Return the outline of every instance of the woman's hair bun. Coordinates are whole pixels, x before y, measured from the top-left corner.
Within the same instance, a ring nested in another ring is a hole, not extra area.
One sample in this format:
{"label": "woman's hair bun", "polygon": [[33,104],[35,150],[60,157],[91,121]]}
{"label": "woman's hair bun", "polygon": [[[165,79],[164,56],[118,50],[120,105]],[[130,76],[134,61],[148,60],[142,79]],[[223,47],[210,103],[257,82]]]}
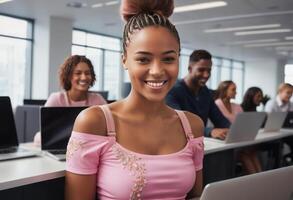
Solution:
{"label": "woman's hair bun", "polygon": [[140,13],[144,13],[155,12],[160,14],[168,18],[168,17],[172,15],[174,7],[174,0],[121,0],[121,5],[120,10],[121,16],[123,20],[127,21],[132,17]]}

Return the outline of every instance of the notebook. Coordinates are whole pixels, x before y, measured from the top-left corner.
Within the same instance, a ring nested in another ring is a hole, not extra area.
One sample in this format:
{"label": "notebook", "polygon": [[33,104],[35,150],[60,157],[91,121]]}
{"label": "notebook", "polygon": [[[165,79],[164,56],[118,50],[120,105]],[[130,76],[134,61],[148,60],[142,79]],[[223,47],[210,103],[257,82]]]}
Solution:
{"label": "notebook", "polygon": [[0,96],[0,120],[1,124],[0,129],[0,161],[14,159],[30,157],[36,156],[38,154],[34,152],[20,147],[19,146],[16,129],[11,102],[9,97],[2,96],[1,98]]}
{"label": "notebook", "polygon": [[293,127],[293,112],[291,111],[292,112],[288,112],[283,125],[282,128],[287,128],[292,129]]}
{"label": "notebook", "polygon": [[285,119],[287,115],[287,112],[269,112],[271,113],[267,113],[267,118],[264,127],[261,131],[264,132],[275,132],[280,130],[281,129]]}
{"label": "notebook", "polygon": [[237,115],[235,121],[232,123],[226,136],[226,139],[224,140],[213,139],[213,141],[224,143],[230,143],[239,142],[250,141],[254,140],[264,120],[265,120],[266,114],[265,112],[242,112]]}
{"label": "notebook", "polygon": [[255,174],[226,180],[212,183],[206,185],[201,196],[200,200],[293,200],[293,166],[288,166],[290,167],[286,167],[268,171]]}
{"label": "notebook", "polygon": [[66,152],[67,144],[69,140],[73,127],[76,118],[81,111],[88,107],[41,107],[40,112],[40,116],[41,138],[41,148],[44,153],[49,156],[57,160],[64,161],[66,158]]}

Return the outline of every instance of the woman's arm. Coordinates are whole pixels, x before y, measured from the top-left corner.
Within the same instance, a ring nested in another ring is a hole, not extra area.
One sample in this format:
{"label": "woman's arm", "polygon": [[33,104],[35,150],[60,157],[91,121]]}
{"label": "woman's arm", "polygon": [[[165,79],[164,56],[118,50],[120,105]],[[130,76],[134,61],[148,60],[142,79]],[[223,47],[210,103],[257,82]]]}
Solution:
{"label": "woman's arm", "polygon": [[[89,174],[82,174],[84,173],[79,174],[67,171],[65,177],[65,200],[92,200],[96,199],[96,194],[97,176],[96,172]],[[100,108],[96,107],[91,107],[81,112],[78,116],[73,127],[73,131],[85,134],[85,135],[90,134],[94,135],[107,136],[106,124],[103,113]],[[77,169],[81,168],[88,167],[84,162],[91,163],[91,169],[96,166],[98,169],[98,161],[92,159],[100,159],[94,157],[100,155],[94,151],[90,153],[90,149],[86,150],[87,146],[85,142],[83,148],[84,151],[83,156],[72,157],[69,159],[76,159],[74,160],[67,160],[67,165],[72,166],[72,164],[77,163],[77,165],[73,165],[71,169],[75,169],[78,165]],[[89,146],[89,147],[93,149],[93,146]],[[84,164],[81,167],[80,164]],[[84,154],[87,152],[87,155]]]}
{"label": "woman's arm", "polygon": [[[202,137],[203,135],[204,130],[204,126],[203,122],[198,116],[193,114],[189,112],[185,112],[186,115],[190,123],[193,136],[194,136],[194,138]],[[200,197],[201,193],[202,193],[203,181],[202,169],[196,171],[196,178],[195,183],[191,191],[188,193],[187,198],[187,199],[196,197]],[[202,147],[203,149],[203,146]]]}
{"label": "woman's arm", "polygon": [[65,200],[94,200],[96,196],[96,174],[90,175],[83,175],[75,174],[70,172],[66,172],[65,181]]}

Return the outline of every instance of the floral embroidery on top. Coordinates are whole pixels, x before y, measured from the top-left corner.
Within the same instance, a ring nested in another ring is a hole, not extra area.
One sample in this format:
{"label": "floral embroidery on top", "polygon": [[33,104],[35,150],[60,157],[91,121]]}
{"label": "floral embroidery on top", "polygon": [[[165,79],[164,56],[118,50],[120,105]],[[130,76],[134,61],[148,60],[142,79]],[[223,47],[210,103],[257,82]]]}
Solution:
{"label": "floral embroidery on top", "polygon": [[83,142],[79,140],[72,138],[70,138],[67,148],[66,157],[67,160],[69,160],[78,149],[82,148]]}
{"label": "floral embroidery on top", "polygon": [[129,170],[131,174],[131,175],[135,177],[135,182],[132,188],[132,192],[130,195],[130,200],[137,200],[141,199],[141,195],[144,185],[145,187],[146,181],[145,175],[146,171],[146,168],[144,163],[140,163],[141,158],[138,157],[130,153],[124,151],[115,144],[112,146],[112,150],[123,166],[125,168]]}

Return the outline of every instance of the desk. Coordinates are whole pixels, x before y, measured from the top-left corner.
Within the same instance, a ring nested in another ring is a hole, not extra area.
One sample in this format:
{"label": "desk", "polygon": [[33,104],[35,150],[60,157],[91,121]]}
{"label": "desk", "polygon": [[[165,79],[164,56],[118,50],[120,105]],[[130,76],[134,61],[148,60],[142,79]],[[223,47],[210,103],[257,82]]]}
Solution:
{"label": "desk", "polygon": [[255,140],[251,141],[243,142],[232,143],[226,144],[216,139],[210,138],[204,138],[205,147],[204,170],[204,185],[211,182],[222,180],[230,178],[235,177],[235,167],[236,165],[235,152],[240,149],[245,147],[252,146],[260,144],[269,143],[273,142],[276,149],[274,156],[276,157],[276,163],[274,163],[274,168],[280,167],[281,163],[282,154],[282,139],[288,137],[293,137],[293,130],[287,129],[283,129],[279,132],[259,132]]}
{"label": "desk", "polygon": [[[64,184],[65,166],[65,162],[60,162],[47,157],[41,156],[34,157],[4,161],[0,161],[0,199],[27,200],[53,200],[61,200],[65,198],[63,196],[64,192]],[[40,152],[40,149],[28,147],[31,149]],[[26,144],[21,146],[28,148],[27,146],[31,146]]]}
{"label": "desk", "polygon": [[[45,200],[50,199],[59,200],[63,199],[64,189],[65,162],[60,162],[47,157],[39,157],[27,158],[0,162],[0,199],[7,199],[22,200],[26,199],[33,200],[38,200],[40,199]],[[234,151],[240,148],[281,139],[286,137],[293,136],[293,130],[281,130],[281,132],[267,133],[259,133],[254,141],[234,143],[229,144],[221,143],[210,138],[204,138],[205,148],[204,173],[204,177],[207,176],[213,177],[213,179],[205,180],[205,183],[233,177],[234,166],[230,165],[234,163]],[[24,145],[24,147],[31,148],[29,143]],[[39,151],[36,147],[34,150]],[[216,167],[214,164],[216,159]],[[222,173],[222,176],[217,175]]]}

